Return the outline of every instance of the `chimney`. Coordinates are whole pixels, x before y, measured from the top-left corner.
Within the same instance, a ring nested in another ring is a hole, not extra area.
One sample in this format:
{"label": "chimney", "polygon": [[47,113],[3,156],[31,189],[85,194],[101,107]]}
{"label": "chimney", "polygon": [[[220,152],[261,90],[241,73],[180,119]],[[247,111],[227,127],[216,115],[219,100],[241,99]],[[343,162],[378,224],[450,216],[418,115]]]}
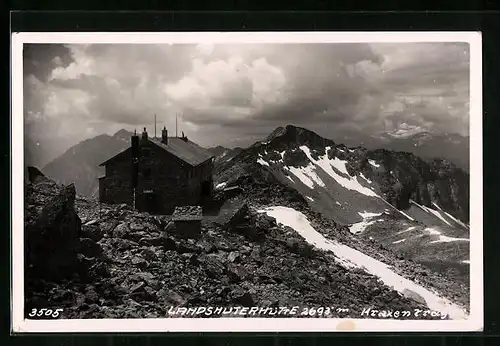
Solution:
{"label": "chimney", "polygon": [[168,144],[168,131],[164,125],[164,128],[162,130],[162,135],[161,142],[164,144]]}
{"label": "chimney", "polygon": [[137,158],[139,155],[139,149],[138,151],[139,145],[139,137],[134,129],[134,133],[131,137],[132,156],[133,158]]}
{"label": "chimney", "polygon": [[144,144],[147,143],[148,139],[148,134],[146,130],[146,128],[145,126],[142,134],[141,142]]}
{"label": "chimney", "polygon": [[181,139],[185,141],[186,143],[188,140],[187,135],[186,137],[184,133],[182,130],[182,135]]}
{"label": "chimney", "polygon": [[138,161],[140,154],[139,141],[139,137],[134,129],[134,133],[131,137],[132,159],[131,185],[134,190],[137,186],[138,178]]}

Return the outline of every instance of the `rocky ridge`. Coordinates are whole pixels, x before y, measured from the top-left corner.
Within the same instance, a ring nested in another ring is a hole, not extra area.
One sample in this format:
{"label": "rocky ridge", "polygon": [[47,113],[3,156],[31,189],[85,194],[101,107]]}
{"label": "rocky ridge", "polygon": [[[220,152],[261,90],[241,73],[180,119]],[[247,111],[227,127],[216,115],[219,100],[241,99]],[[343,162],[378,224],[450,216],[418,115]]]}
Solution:
{"label": "rocky ridge", "polygon": [[425,161],[408,152],[399,152],[381,149],[371,151],[361,147],[351,148],[320,136],[313,132],[303,128],[288,125],[276,129],[265,141],[257,143],[235,156],[230,162],[224,163],[216,168],[217,182],[236,180],[238,174],[243,174],[250,169],[260,169],[255,163],[259,157],[266,162],[275,162],[282,159],[283,165],[301,167],[310,162],[303,151],[299,150],[299,146],[306,146],[310,149],[312,158],[317,159],[326,155],[330,159],[336,158],[345,161],[347,173],[352,176],[363,174],[367,179],[376,183],[387,201],[398,209],[404,209],[408,207],[411,199],[430,208],[433,201],[439,204],[443,209],[464,222],[468,222],[469,216],[469,174],[444,159],[434,159],[430,161]]}
{"label": "rocky ridge", "polygon": [[215,159],[214,163],[216,166],[225,162],[229,161],[235,156],[242,151],[243,151],[243,148],[238,147],[232,148],[227,148],[220,146],[215,146],[217,147],[212,147],[207,149],[214,155],[215,155]]}

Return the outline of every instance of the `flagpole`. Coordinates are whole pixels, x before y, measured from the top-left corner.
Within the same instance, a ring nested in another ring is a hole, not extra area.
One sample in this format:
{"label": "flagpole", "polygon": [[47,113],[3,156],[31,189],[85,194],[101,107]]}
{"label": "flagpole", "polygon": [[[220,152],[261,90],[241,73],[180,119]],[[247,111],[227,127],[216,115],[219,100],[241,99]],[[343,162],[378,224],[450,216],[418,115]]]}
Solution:
{"label": "flagpole", "polygon": [[154,135],[155,140],[157,136],[156,131],[156,114],[154,114],[154,130],[155,128]]}

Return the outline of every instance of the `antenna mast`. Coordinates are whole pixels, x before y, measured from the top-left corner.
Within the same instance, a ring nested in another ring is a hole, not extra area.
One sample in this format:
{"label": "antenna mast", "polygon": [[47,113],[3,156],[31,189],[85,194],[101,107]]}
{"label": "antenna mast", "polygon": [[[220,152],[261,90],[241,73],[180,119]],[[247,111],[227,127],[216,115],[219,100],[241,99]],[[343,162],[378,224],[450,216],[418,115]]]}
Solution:
{"label": "antenna mast", "polygon": [[154,138],[156,138],[157,137],[156,132],[156,112],[154,115],[154,127],[155,131],[154,134]]}
{"label": "antenna mast", "polygon": [[178,137],[178,133],[177,130],[178,126],[177,128],[178,124],[177,126],[178,122],[178,113],[176,113],[176,125],[175,129],[176,137]]}

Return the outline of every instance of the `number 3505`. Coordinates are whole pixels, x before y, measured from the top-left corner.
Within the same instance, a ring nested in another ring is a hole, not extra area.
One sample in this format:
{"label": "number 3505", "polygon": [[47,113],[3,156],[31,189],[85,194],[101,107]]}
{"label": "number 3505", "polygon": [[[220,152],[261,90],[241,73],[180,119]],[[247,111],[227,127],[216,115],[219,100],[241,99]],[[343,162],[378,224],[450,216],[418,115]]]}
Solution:
{"label": "number 3505", "polygon": [[60,313],[64,310],[62,309],[56,309],[54,310],[45,308],[39,309],[34,308],[31,311],[28,315],[30,317],[40,317],[44,316],[56,318],[59,317]]}

